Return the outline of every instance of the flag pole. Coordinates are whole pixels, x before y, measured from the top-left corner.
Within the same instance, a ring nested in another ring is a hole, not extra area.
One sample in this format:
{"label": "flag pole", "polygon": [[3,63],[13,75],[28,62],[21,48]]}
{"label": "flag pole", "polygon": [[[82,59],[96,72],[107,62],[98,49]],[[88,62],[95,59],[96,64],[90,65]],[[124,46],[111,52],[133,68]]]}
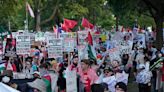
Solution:
{"label": "flag pole", "polygon": [[28,31],[28,13],[27,6],[27,2],[25,0],[25,8],[26,14],[25,27],[25,31]]}

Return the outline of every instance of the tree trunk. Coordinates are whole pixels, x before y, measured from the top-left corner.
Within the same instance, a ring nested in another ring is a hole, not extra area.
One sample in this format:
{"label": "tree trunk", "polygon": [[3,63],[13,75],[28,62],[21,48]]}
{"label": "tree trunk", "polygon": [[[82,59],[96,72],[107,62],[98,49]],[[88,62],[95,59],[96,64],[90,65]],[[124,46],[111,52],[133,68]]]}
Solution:
{"label": "tree trunk", "polygon": [[38,31],[36,32],[41,31],[41,26],[40,25],[41,21],[40,8],[41,0],[34,0],[34,6],[35,20],[35,31]]}
{"label": "tree trunk", "polygon": [[35,28],[37,32],[40,31],[41,31],[41,29],[40,22],[41,24],[40,15],[40,10],[38,8],[36,15],[36,28]]}
{"label": "tree trunk", "polygon": [[116,16],[116,31],[120,31],[118,29],[119,22],[118,24],[119,20],[118,22],[118,16]]}
{"label": "tree trunk", "polygon": [[154,18],[156,25],[156,39],[155,44],[157,48],[157,49],[161,49],[161,47],[162,47],[164,42],[163,39],[163,18],[164,18],[162,14],[158,13],[157,13],[155,18]]}

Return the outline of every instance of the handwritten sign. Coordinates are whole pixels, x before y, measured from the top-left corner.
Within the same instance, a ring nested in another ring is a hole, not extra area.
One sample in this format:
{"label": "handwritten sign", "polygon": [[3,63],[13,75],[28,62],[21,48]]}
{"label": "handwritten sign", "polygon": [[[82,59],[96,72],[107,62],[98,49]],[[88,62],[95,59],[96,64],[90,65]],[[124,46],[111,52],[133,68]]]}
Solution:
{"label": "handwritten sign", "polygon": [[66,74],[66,92],[78,92],[77,89],[77,76],[76,71],[69,71],[69,69],[67,69]]}
{"label": "handwritten sign", "polygon": [[31,43],[31,39],[30,35],[26,34],[19,34],[18,36],[17,34],[16,41],[16,51],[18,55],[21,55],[30,54]]}
{"label": "handwritten sign", "polygon": [[126,54],[130,54],[132,51],[133,42],[131,41],[120,41],[119,43],[119,47],[120,55]]}

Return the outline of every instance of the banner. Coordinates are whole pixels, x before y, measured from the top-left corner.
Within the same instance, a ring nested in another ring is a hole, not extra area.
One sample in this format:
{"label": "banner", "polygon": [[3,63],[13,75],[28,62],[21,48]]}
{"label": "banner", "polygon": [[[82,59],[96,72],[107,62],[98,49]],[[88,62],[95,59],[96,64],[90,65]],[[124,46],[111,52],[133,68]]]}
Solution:
{"label": "banner", "polygon": [[88,35],[88,31],[78,31],[78,45],[86,45],[87,44],[86,39]]}
{"label": "banner", "polygon": [[62,57],[63,55],[63,51],[62,44],[63,46],[62,42],[62,39],[60,38],[54,38],[56,37],[52,38],[50,36],[47,40],[48,50],[48,58],[53,58]]}
{"label": "banner", "polygon": [[3,54],[7,57],[17,57],[16,50],[16,44],[12,44],[17,42],[16,41],[16,40],[11,38],[7,38],[5,49],[5,54]]}
{"label": "banner", "polygon": [[68,68],[66,71],[66,92],[78,92],[77,89],[77,76],[76,71],[70,71]]}
{"label": "banner", "polygon": [[16,51],[18,55],[27,55],[28,54],[29,55],[30,54],[31,42],[31,36],[27,34],[19,34],[18,36],[17,34],[16,41]]}
{"label": "banner", "polygon": [[73,38],[65,38],[64,40],[63,47],[65,52],[73,52],[76,45],[75,42],[76,40]]}

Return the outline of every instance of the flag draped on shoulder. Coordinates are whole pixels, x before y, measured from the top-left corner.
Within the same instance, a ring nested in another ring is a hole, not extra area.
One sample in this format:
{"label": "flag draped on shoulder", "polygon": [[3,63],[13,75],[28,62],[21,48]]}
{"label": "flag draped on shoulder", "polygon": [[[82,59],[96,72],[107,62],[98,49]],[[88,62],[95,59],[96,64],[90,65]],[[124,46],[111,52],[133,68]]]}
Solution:
{"label": "flag draped on shoulder", "polygon": [[29,15],[34,18],[35,16],[33,11],[29,3],[27,1],[26,3],[26,7],[27,11],[31,14]]}
{"label": "flag draped on shoulder", "polygon": [[82,21],[81,25],[85,28],[93,29],[94,27],[94,25],[89,22],[86,18],[83,18]]}

